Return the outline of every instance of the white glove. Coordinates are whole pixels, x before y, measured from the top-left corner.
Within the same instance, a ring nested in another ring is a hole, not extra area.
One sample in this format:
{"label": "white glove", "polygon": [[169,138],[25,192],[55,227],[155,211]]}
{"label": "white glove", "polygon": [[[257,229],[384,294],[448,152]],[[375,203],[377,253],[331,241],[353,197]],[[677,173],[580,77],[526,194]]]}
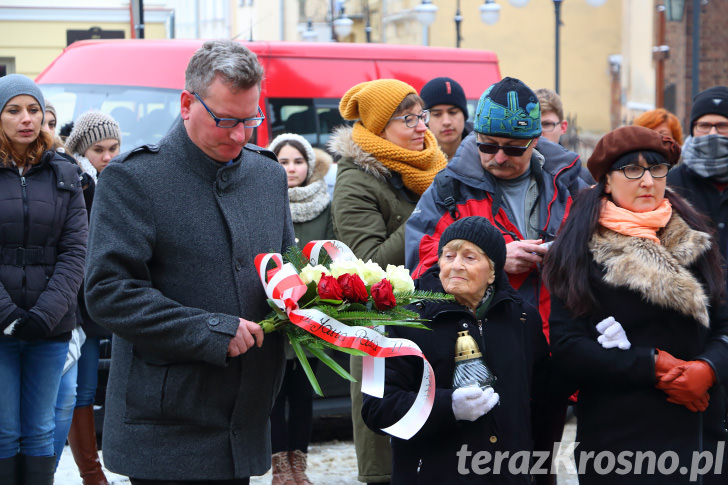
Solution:
{"label": "white glove", "polygon": [[601,334],[597,339],[603,348],[607,349],[617,347],[625,351],[631,347],[631,343],[628,339],[626,333],[620,323],[615,320],[614,317],[610,316],[598,323],[596,328]]}
{"label": "white glove", "polygon": [[493,388],[489,387],[484,391],[477,387],[466,387],[456,389],[452,395],[452,407],[456,420],[463,420],[474,421],[489,412],[499,401],[499,394],[495,392]]}

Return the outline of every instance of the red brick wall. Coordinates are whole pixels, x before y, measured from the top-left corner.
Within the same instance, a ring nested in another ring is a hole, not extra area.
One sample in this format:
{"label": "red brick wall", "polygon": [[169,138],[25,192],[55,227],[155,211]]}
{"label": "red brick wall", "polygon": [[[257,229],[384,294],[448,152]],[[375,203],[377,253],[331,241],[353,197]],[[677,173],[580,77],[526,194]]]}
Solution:
{"label": "red brick wall", "polygon": [[[693,0],[686,0],[684,16],[682,22],[666,22],[666,42],[670,47],[670,55],[665,65],[665,85],[675,84],[674,109],[666,103],[666,108],[674,111],[688,132],[689,115],[692,104],[692,76]],[[698,92],[715,85],[728,85],[728,0],[711,0],[706,5],[702,5],[700,13],[700,48]],[[656,4],[660,3],[664,0],[656,0]]]}

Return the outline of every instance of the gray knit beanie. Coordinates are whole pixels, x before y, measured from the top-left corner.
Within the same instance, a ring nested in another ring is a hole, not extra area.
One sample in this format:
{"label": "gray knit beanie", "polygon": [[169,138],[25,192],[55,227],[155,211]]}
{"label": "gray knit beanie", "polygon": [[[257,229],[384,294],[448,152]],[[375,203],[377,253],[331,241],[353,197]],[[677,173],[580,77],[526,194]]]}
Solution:
{"label": "gray knit beanie", "polygon": [[306,181],[309,181],[313,173],[316,161],[316,156],[310,143],[301,135],[290,133],[285,133],[278,135],[270,144],[268,149],[277,154],[278,148],[284,145],[286,141],[294,140],[301,144],[304,147],[305,153],[303,154],[307,160],[308,168],[306,179]]}
{"label": "gray knit beanie", "polygon": [[8,102],[13,98],[20,95],[29,95],[36,99],[40,105],[44,116],[45,116],[45,104],[42,92],[35,82],[26,76],[19,74],[11,74],[0,78],[0,111],[2,111]]}
{"label": "gray knit beanie", "polygon": [[66,148],[69,153],[84,156],[85,152],[94,144],[107,139],[115,139],[121,143],[121,133],[119,125],[112,117],[104,113],[96,111],[90,111],[81,115],[74,123],[73,129],[66,140]]}

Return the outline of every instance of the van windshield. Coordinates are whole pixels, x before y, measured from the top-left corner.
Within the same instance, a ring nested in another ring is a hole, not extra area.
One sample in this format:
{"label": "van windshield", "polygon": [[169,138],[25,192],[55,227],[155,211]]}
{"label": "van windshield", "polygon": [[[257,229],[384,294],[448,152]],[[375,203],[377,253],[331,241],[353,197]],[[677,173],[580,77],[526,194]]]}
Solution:
{"label": "van windshield", "polygon": [[53,103],[57,113],[57,133],[64,124],[76,119],[82,114],[90,110],[100,111],[109,114],[119,123],[122,133],[121,148],[122,152],[143,144],[156,143],[168,130],[180,112],[180,90],[141,87],[77,84],[39,84],[45,97]]}

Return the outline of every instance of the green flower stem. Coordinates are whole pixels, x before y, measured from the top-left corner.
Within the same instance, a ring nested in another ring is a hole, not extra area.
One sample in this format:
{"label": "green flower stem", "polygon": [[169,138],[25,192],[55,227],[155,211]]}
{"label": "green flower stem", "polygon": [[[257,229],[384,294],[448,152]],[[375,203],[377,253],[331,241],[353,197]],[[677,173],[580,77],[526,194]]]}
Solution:
{"label": "green flower stem", "polygon": [[276,317],[272,317],[258,322],[263,329],[265,334],[272,333],[289,322],[286,320],[282,320]]}

